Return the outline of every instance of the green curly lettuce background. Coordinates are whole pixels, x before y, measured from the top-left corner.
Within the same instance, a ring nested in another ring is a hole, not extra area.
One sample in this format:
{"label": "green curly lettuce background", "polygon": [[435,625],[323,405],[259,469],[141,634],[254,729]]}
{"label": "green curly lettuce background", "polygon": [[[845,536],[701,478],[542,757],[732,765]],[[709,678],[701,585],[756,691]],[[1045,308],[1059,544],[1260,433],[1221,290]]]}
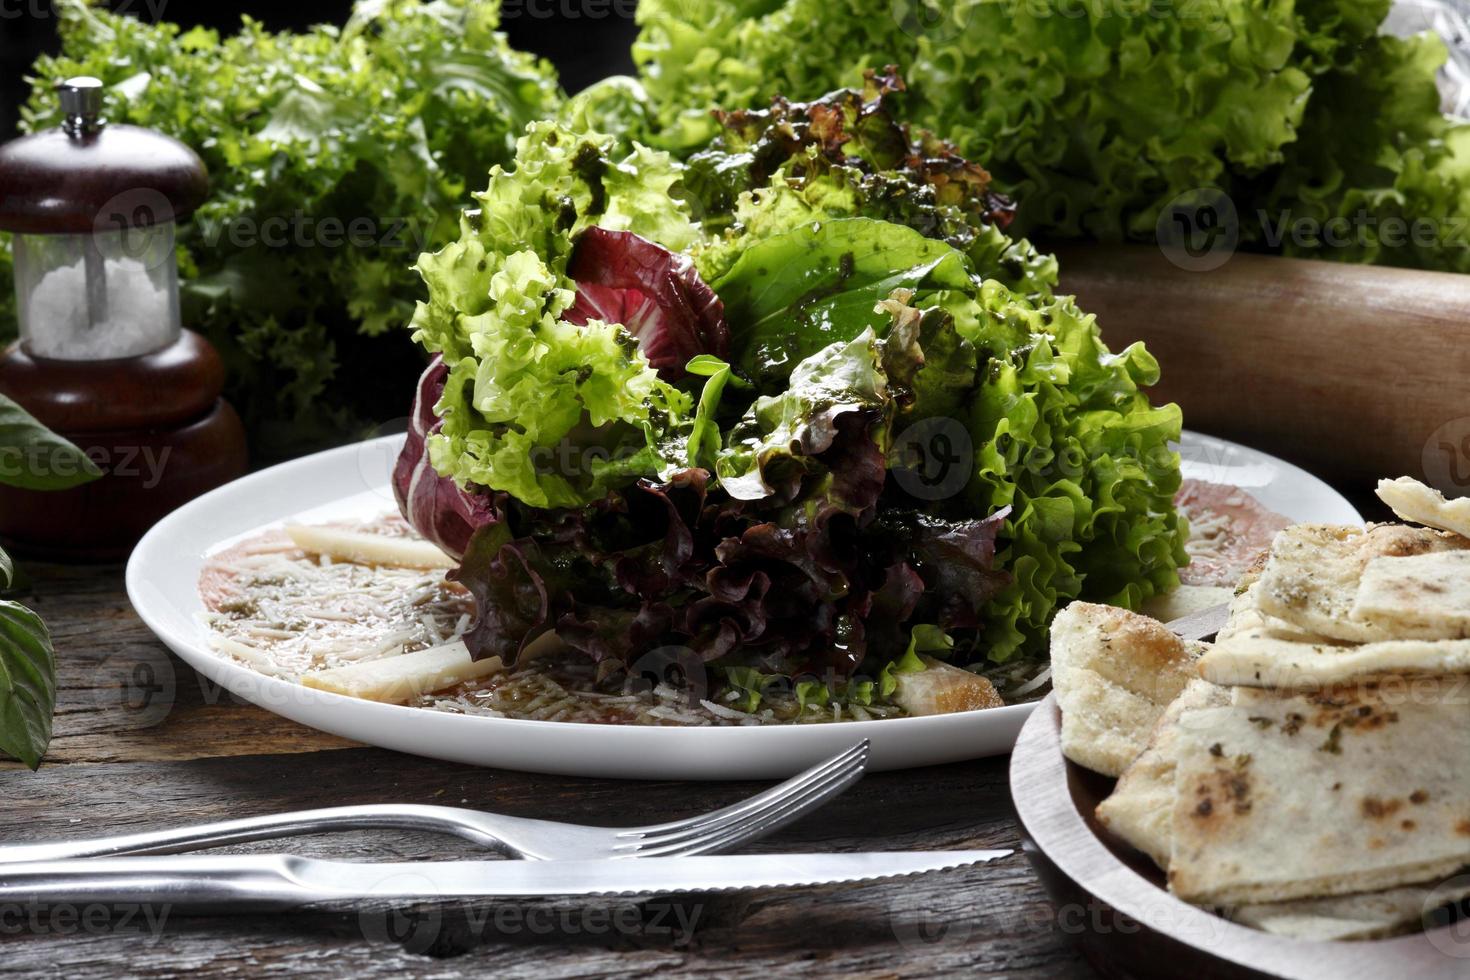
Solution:
{"label": "green curly lettuce background", "polygon": [[[1176,3],[1078,3],[1056,0],[643,0],[635,56],[653,108],[639,115],[614,99],[604,99],[642,137],[685,153],[713,135],[708,105],[757,105],[776,95],[807,99],[849,83],[864,68],[896,63],[910,85],[907,114],[985,165],[1020,205],[1015,232],[1033,237],[1153,240],[1159,215],[1180,193],[1218,187],[1235,201],[1247,244],[1301,255],[1470,272],[1470,250],[1455,218],[1470,212],[1470,129],[1441,115],[1433,77],[1445,54],[1439,38],[1398,39],[1376,35],[1390,0],[1182,0]],[[1346,242],[1271,238],[1266,232],[1282,219],[1351,217],[1362,231]],[[1384,245],[1374,229],[1390,216],[1431,221],[1429,240]]]}

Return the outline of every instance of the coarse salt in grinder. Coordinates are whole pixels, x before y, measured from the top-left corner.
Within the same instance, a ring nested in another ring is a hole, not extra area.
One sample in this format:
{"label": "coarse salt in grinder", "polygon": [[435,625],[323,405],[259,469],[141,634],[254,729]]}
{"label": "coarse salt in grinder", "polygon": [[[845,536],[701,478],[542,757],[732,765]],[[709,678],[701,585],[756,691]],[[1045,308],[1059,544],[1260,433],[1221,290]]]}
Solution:
{"label": "coarse salt in grinder", "polygon": [[[0,538],[23,552],[68,559],[109,560],[125,557],[132,545],[159,518],[193,497],[244,473],[247,464],[243,429],[233,409],[221,397],[225,373],[217,353],[203,338],[182,328],[175,243],[176,224],[190,216],[207,195],[207,171],[198,156],[184,144],[148,129],[106,123],[102,117],[104,86],[95,78],[71,78],[59,87],[64,124],[0,146],[0,231],[13,232],[20,339],[0,355],[0,391],[79,446],[105,473],[102,479],[71,490],[45,493],[0,486]],[[46,457],[3,460],[4,465],[48,466]]]}

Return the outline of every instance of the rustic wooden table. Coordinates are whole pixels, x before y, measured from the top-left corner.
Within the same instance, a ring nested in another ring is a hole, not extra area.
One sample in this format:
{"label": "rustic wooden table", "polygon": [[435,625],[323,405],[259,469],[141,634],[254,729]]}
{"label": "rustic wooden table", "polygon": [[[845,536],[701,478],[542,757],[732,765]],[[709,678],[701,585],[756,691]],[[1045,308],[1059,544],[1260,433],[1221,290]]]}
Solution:
{"label": "rustic wooden table", "polygon": [[[1052,908],[1020,848],[1003,758],[869,777],[838,801],[759,846],[776,851],[947,848],[1014,848],[1016,855],[980,868],[872,885],[593,905],[443,906],[390,914],[303,914],[196,918],[96,908],[0,908],[0,971],[58,976],[311,976],[484,975],[571,977],[675,972],[720,977],[788,973],[923,976],[962,972],[1045,978],[1092,975],[1069,941],[1091,910]],[[752,784],[638,783],[540,776],[470,768],[363,747],[300,727],[233,698],[171,655],[134,614],[125,595],[121,568],[90,569],[32,564],[29,601],[53,628],[61,679],[55,741],[39,773],[0,762],[0,843],[114,833],[315,806],[392,801],[451,804],[574,821],[635,824],[670,819],[723,805],[753,791]],[[470,856],[469,846],[454,840],[380,833],[310,839],[295,846],[316,855],[413,859]]]}

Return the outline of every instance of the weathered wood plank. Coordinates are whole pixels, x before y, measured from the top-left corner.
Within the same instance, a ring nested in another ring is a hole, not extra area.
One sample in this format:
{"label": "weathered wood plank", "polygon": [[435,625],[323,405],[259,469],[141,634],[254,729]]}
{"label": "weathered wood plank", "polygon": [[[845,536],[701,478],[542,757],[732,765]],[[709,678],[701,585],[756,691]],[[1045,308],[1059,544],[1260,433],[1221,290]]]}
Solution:
{"label": "weathered wood plank", "polygon": [[[214,919],[167,918],[156,936],[140,918],[58,939],[46,922],[5,939],[6,966],[85,976],[109,973],[125,934],[130,969],[223,976],[238,973],[310,976],[473,973],[574,977],[676,970],[696,976],[751,976],[776,971],[921,976],[973,969],[1023,977],[1084,975],[1022,855],[986,867],[865,886],[685,900],[685,914],[697,916],[691,939],[662,927],[672,920],[655,905],[594,904],[607,919],[551,902],[497,909],[451,906],[427,913],[415,923],[397,916],[396,941],[387,935],[384,916],[307,915]],[[0,839],[13,842],[109,832],[322,804],[393,800],[458,804],[582,821],[627,824],[666,819],[729,802],[755,789],[754,784],[689,785],[569,779],[475,769],[364,749],[269,757],[49,767],[36,774],[0,773],[0,792],[15,803],[0,815]],[[1003,759],[910,772],[872,775],[831,806],[754,849],[794,851],[1019,846],[1007,799]],[[474,854],[463,842],[429,836],[360,834],[298,841],[300,851],[336,857],[441,858]]]}

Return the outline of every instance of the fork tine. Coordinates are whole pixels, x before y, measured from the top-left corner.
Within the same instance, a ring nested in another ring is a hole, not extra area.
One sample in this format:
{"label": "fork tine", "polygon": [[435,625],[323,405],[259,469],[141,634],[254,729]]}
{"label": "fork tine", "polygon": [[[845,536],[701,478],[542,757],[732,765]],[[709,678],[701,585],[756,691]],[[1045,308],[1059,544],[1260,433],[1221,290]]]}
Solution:
{"label": "fork tine", "polygon": [[724,842],[724,846],[770,833],[844,791],[861,778],[865,771],[868,755],[867,744],[863,743],[835,758],[771,790],[732,806],[654,833],[644,828],[642,837],[614,846],[626,856],[650,856],[654,854],[702,853]]}
{"label": "fork tine", "polygon": [[849,757],[844,764],[827,767],[813,778],[785,785],[782,792],[756,797],[726,809],[712,812],[677,830],[647,835],[637,841],[640,850],[657,845],[670,844],[708,835],[729,827],[763,819],[769,814],[824,790],[834,782],[842,781],[844,788],[864,773],[866,760],[859,754]]}
{"label": "fork tine", "polygon": [[843,792],[861,777],[861,770],[833,773],[830,779],[744,820],[732,821],[674,841],[658,841],[640,846],[630,856],[649,857],[709,853],[727,850],[741,843],[765,836],[792,822]]}
{"label": "fork tine", "polygon": [[860,772],[865,770],[869,754],[869,741],[865,740],[765,791],[726,807],[669,823],[627,828],[616,836],[628,839],[629,844],[657,839],[662,840],[692,829],[706,827],[713,822],[735,817],[768,807],[827,777],[832,773],[854,769]]}

